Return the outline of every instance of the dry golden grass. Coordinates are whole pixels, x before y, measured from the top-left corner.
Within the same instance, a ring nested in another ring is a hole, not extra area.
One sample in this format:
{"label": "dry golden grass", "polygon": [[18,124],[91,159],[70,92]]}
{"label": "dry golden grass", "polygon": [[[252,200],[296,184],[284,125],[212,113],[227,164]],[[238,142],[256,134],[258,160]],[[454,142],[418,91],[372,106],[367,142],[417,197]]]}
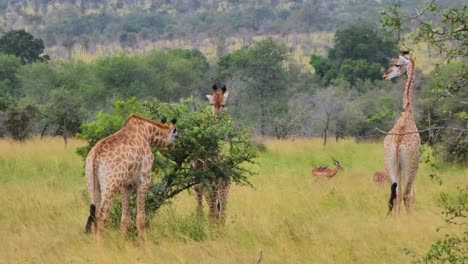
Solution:
{"label": "dry golden grass", "polygon": [[[147,245],[143,250],[132,241],[122,244],[118,230],[108,230],[103,247],[97,248],[92,236],[84,235],[84,225],[88,215],[82,160],[74,152],[75,147],[84,143],[73,140],[66,149],[60,139],[32,140],[18,144],[7,140],[0,141],[0,263],[233,263],[255,263],[261,249],[264,263],[407,263],[411,260],[404,255],[403,248],[410,248],[418,252],[426,252],[432,241],[443,235],[434,231],[436,227],[442,225],[438,198],[440,191],[453,192],[457,186],[466,185],[467,168],[452,166],[439,173],[445,183],[440,186],[432,182],[427,175],[431,169],[422,162],[416,184],[415,216],[408,218],[403,210],[400,222],[386,216],[389,185],[377,185],[372,182],[373,171],[382,169],[382,143],[355,143],[349,140],[323,147],[318,139],[297,139],[293,141],[266,140],[267,151],[261,153],[255,168],[259,173],[251,179],[255,188],[233,186],[228,207],[228,220],[224,229],[212,226],[194,216],[195,202],[190,193],[184,193],[167,205],[153,218],[147,231]],[[345,170],[330,181],[321,180],[316,182],[311,177],[311,167],[322,164],[331,165],[331,156],[339,160]]]}

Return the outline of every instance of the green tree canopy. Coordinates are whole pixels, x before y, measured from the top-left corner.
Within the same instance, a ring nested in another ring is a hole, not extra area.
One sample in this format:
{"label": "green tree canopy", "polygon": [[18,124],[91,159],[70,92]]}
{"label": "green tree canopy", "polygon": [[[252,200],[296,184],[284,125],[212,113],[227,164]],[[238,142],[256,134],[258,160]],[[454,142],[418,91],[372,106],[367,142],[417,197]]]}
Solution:
{"label": "green tree canopy", "polygon": [[334,41],[334,47],[328,51],[328,58],[339,63],[347,59],[354,60],[362,59],[372,63],[377,63],[383,66],[388,65],[388,59],[394,55],[395,51],[395,44],[391,39],[385,38],[369,25],[367,24],[356,24],[336,31]]}
{"label": "green tree canopy", "polygon": [[19,57],[23,64],[31,63],[39,60],[43,60],[47,58],[43,54],[44,48],[44,44],[42,39],[37,39],[23,29],[19,30],[13,30],[8,32],[1,37],[0,38],[0,53],[9,54]]}
{"label": "green tree canopy", "polygon": [[237,80],[241,82],[242,90],[240,95],[245,106],[249,105],[240,116],[242,118],[250,124],[259,125],[263,136],[267,131],[268,120],[280,111],[284,111],[287,107],[285,98],[287,91],[287,81],[288,77],[286,68],[287,48],[283,45],[275,43],[270,37],[269,39],[261,41],[246,49],[236,51],[225,56],[220,59],[217,79],[225,83],[231,83]]}
{"label": "green tree canopy", "polygon": [[62,134],[66,145],[67,141],[67,138],[75,135],[78,131],[83,120],[82,102],[80,102],[80,98],[73,96],[72,92],[63,87],[59,87],[61,88],[56,89],[51,92],[52,100],[45,107],[44,114],[47,126],[52,125],[58,127],[58,131]]}
{"label": "green tree canopy", "polygon": [[8,55],[0,54],[0,110],[3,110],[14,104],[15,100],[17,100],[20,94],[18,87],[18,80],[16,74],[21,65],[19,58],[12,55]]}
{"label": "green tree canopy", "polygon": [[394,55],[395,44],[392,40],[385,38],[381,35],[369,25],[360,23],[338,30],[335,34],[334,43],[334,47],[329,50],[327,58],[314,54],[311,55],[309,63],[314,67],[316,73],[325,85],[331,84],[332,79],[341,78],[355,86],[357,80],[364,80],[368,79],[372,81],[380,78],[383,68],[388,65],[388,58]]}

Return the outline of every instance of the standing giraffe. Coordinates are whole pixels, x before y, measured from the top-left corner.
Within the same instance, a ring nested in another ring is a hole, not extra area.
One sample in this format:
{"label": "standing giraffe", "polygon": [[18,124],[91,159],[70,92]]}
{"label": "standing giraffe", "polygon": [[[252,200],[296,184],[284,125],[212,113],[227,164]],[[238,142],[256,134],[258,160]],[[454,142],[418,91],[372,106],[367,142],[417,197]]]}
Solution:
{"label": "standing giraffe", "polygon": [[[230,188],[230,180],[219,178],[209,186],[209,191],[205,193],[205,187],[203,183],[198,184],[194,187],[195,197],[197,201],[197,211],[201,216],[203,213],[203,196],[208,204],[210,218],[217,220],[219,223],[224,224],[226,216],[225,211]],[[213,84],[212,90],[212,94],[207,96],[213,112],[215,116],[215,120],[225,106],[228,93],[225,86],[223,86],[220,91],[217,86]],[[191,165],[195,168],[206,168],[211,159],[203,160],[199,159]]]}
{"label": "standing giraffe", "polygon": [[393,127],[384,140],[384,150],[385,170],[391,182],[391,193],[389,203],[389,215],[395,205],[396,216],[399,217],[400,213],[400,205],[402,197],[400,178],[400,172],[406,177],[406,185],[403,194],[404,203],[408,214],[412,214],[415,193],[414,188],[414,183],[418,168],[419,156],[420,137],[414,120],[413,114],[412,93],[414,88],[415,66],[414,60],[410,58],[408,52],[404,52],[390,67],[383,76],[385,80],[389,80],[395,77],[400,76],[406,73],[408,77],[405,88],[403,100],[403,111]]}
{"label": "standing giraffe", "polygon": [[[121,231],[125,239],[131,221],[130,210],[130,197],[136,186],[137,198],[137,217],[136,222],[140,243],[144,243],[145,209],[145,202],[151,179],[150,175],[154,157],[151,151],[151,146],[158,147],[168,147],[178,135],[175,127],[176,119],[172,120],[170,125],[165,124],[165,117],[160,123],[135,115],[130,115],[127,119],[122,128],[115,133],[99,141],[90,151],[86,159],[85,169],[88,189],[92,202],[90,209],[90,214],[86,227],[87,232],[91,232],[91,226],[94,222],[97,240],[101,240],[108,217],[113,198],[119,191],[122,196]],[[98,211],[96,218],[96,207]]]}

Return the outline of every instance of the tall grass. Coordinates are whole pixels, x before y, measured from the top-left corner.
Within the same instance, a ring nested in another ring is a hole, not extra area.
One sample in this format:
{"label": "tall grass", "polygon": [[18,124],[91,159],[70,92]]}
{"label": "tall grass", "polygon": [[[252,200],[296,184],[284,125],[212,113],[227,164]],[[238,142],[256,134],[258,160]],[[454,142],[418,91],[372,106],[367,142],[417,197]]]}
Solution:
{"label": "tall grass", "polygon": [[[84,143],[72,140],[66,149],[60,139],[32,140],[23,144],[0,139],[0,263],[86,263],[90,262],[117,263],[254,263],[262,250],[264,263],[406,263],[411,260],[404,254],[403,248],[410,248],[418,252],[426,252],[432,241],[441,236],[434,228],[443,224],[437,200],[441,192],[455,192],[456,186],[467,185],[468,168],[443,166],[438,173],[445,183],[437,185],[427,175],[433,170],[422,161],[416,183],[415,216],[408,218],[403,209],[400,221],[386,216],[389,188],[388,184],[377,185],[372,182],[372,173],[383,168],[383,148],[381,143],[355,143],[349,140],[323,147],[320,140],[297,139],[293,141],[265,140],[267,151],[261,153],[255,168],[259,174],[251,179],[255,188],[233,186],[231,190],[226,227],[217,227],[196,216],[193,195],[187,192],[180,195],[153,218],[147,231],[147,245],[143,250],[131,240],[123,244],[118,230],[107,230],[104,246],[97,248],[92,236],[84,235],[84,225],[88,214],[82,161],[74,152],[75,147]],[[337,158],[345,169],[331,180],[314,181],[311,175],[311,167],[324,164],[332,165],[331,157]]]}

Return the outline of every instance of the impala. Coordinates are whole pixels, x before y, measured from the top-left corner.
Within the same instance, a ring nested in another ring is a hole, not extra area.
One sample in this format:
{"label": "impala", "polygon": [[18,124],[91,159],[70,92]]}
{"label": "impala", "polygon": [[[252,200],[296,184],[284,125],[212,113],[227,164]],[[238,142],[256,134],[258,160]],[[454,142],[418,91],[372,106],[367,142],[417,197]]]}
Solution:
{"label": "impala", "polygon": [[387,174],[383,171],[376,171],[373,176],[373,181],[376,183],[380,183],[386,181],[384,180],[388,180]]}
{"label": "impala", "polygon": [[329,179],[330,179],[336,175],[338,171],[339,170],[343,170],[343,168],[341,167],[339,162],[333,158],[332,159],[335,166],[335,168],[334,169],[330,169],[325,166],[323,166],[317,167],[312,169],[312,174],[317,177],[320,176],[324,176]]}

